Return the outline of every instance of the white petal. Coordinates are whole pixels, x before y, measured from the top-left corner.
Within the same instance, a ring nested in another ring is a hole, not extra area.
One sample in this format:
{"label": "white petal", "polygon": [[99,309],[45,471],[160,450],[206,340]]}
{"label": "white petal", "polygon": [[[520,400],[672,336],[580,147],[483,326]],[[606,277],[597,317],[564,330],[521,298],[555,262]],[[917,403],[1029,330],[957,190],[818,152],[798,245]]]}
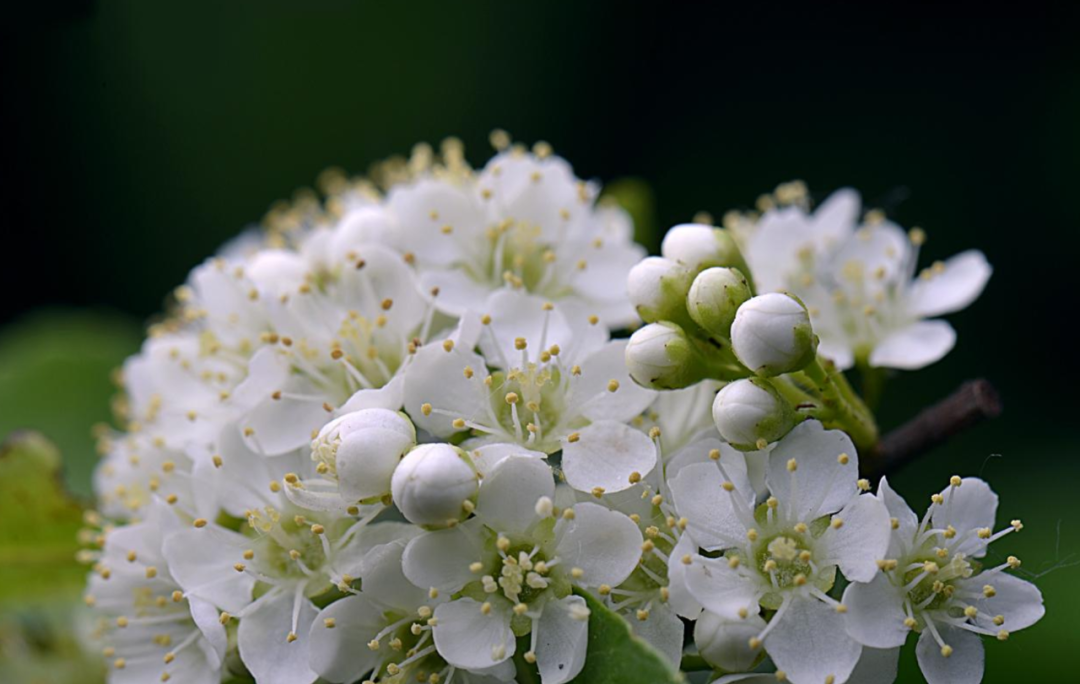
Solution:
{"label": "white petal", "polygon": [[558,555],[569,567],[582,569],[584,573],[578,584],[589,587],[596,587],[602,584],[618,586],[632,573],[641,557],[642,535],[637,525],[629,517],[594,503],[581,503],[573,507],[575,515],[572,520],[564,521],[565,527],[557,546]]}
{"label": "white petal", "polygon": [[529,359],[535,361],[542,351],[554,344],[566,349],[573,348],[570,327],[557,302],[553,310],[545,310],[547,300],[515,290],[503,289],[492,294],[485,304],[491,319],[488,332],[480,336],[480,347],[484,355],[493,366],[502,367],[504,362],[512,367],[521,366],[522,351],[515,349],[515,339],[522,338],[526,339]]}
{"label": "white petal", "polygon": [[714,462],[698,463],[684,467],[670,483],[676,509],[679,515],[688,519],[690,531],[697,542],[708,551],[728,548],[744,539],[746,535],[746,524],[737,512],[741,506],[742,511],[753,511],[755,493],[747,477],[745,462],[740,456],[733,458],[721,457],[720,462],[735,488],[729,492],[722,487],[727,480]]}
{"label": "white petal", "polygon": [[[700,559],[695,558],[685,571],[686,585],[692,595],[703,608],[731,620],[740,619],[740,610],[745,609],[751,614],[755,615],[759,613],[758,603],[761,592],[750,579],[731,569],[723,561],[705,566]],[[681,562],[680,558],[673,562]]]}
{"label": "white petal", "polygon": [[[846,370],[850,368],[854,365],[854,352],[849,344],[846,340],[836,339],[831,339],[822,337],[819,342],[818,351],[819,355],[825,358],[832,360],[838,369],[842,370]],[[818,327],[815,320],[815,329]]]}
{"label": "white petal", "polygon": [[376,546],[368,551],[364,556],[363,563],[355,570],[362,581],[363,591],[376,603],[408,613],[428,601],[428,587],[420,588],[407,579],[403,572],[403,553],[406,547],[406,542],[399,540]]}
{"label": "white petal", "polygon": [[[980,591],[983,584],[991,584],[997,593],[991,598],[980,598],[971,602],[979,610],[981,626],[996,629],[1004,629],[1011,632],[1026,628],[1038,622],[1045,613],[1041,592],[1034,584],[1009,574],[1002,572],[990,577],[975,576],[971,581],[978,584],[976,591]],[[999,615],[1004,617],[1004,623],[999,626],[990,624],[991,617]]]}
{"label": "white petal", "polygon": [[878,648],[895,648],[903,645],[910,631],[904,624],[906,614],[903,609],[904,596],[902,590],[894,585],[885,573],[880,572],[868,583],[853,582],[845,590],[842,602],[847,608],[845,623],[848,634],[857,641],[867,646]]}
{"label": "white petal", "polygon": [[857,222],[861,206],[861,198],[856,190],[849,188],[844,188],[834,192],[815,209],[811,221],[812,231],[820,249],[825,249],[837,245],[850,236]]}
{"label": "white petal", "polygon": [[[448,437],[458,431],[451,423],[458,417],[488,425],[490,409],[487,389],[483,384],[486,366],[484,358],[468,350],[456,346],[448,353],[440,343],[431,343],[421,348],[405,371],[404,398],[405,409],[417,426],[439,437]],[[421,410],[424,404],[430,404],[435,410],[450,411],[451,415],[434,411],[427,415]],[[464,371],[468,367],[474,371],[473,379],[467,378]]]}
{"label": "white petal", "polygon": [[911,509],[903,498],[891,488],[886,477],[883,476],[879,482],[877,496],[885,505],[891,517],[896,520],[898,525],[890,542],[889,558],[896,558],[904,552],[905,546],[911,543],[915,536],[919,522],[918,516]]}
{"label": "white petal", "polygon": [[839,529],[832,527],[826,530],[821,540],[827,547],[825,553],[829,561],[838,565],[846,578],[854,582],[869,582],[879,571],[876,562],[884,558],[889,547],[891,528],[888,510],[879,499],[868,493],[856,497],[835,516],[833,523],[838,519],[843,523]]}
{"label": "white petal", "polygon": [[[252,612],[242,617],[238,631],[238,644],[241,658],[258,684],[309,684],[317,679],[318,675],[309,668],[310,629],[317,613],[315,606],[305,598],[300,598],[298,619],[293,623],[295,597],[292,592],[281,592],[275,595],[262,599]],[[287,639],[290,632],[294,632],[297,638],[290,643]]]}
{"label": "white petal", "polygon": [[749,640],[759,634],[767,625],[759,615],[752,615],[744,619],[729,620],[707,611],[701,614],[694,627],[694,639],[700,653],[710,663],[728,671],[743,671],[751,669],[761,651],[749,648]]}
{"label": "white petal", "polygon": [[[310,627],[309,665],[321,677],[331,682],[340,683],[357,681],[377,664],[381,655],[365,647],[387,623],[382,611],[364,595],[353,595],[334,602],[320,612]],[[332,618],[334,627],[329,629],[324,622]]]}
{"label": "white petal", "polygon": [[464,271],[456,269],[438,270],[433,269],[422,273],[420,277],[423,290],[429,292],[438,287],[438,294],[434,299],[435,306],[442,312],[455,316],[462,316],[479,303],[484,301],[494,288],[492,284],[475,280]]}
{"label": "white petal", "polygon": [[792,682],[825,682],[827,677],[833,676],[836,682],[844,682],[852,672],[859,658],[862,647],[848,636],[844,628],[843,617],[831,607],[816,599],[804,598],[795,598],[782,617],[782,621],[766,636],[764,646],[779,670],[784,670]]}
{"label": "white petal", "polygon": [[629,619],[630,627],[634,634],[647,642],[668,660],[676,669],[680,663],[682,654],[685,628],[683,623],[672,609],[670,602],[654,604],[646,620]]}
{"label": "white petal", "polygon": [[[998,497],[984,480],[969,477],[961,479],[961,485],[955,488],[949,487],[941,492],[945,500],[944,504],[935,507],[931,517],[933,528],[944,529],[951,524],[960,533],[983,528],[993,528],[998,504]],[[981,549],[980,556],[985,552],[985,543],[975,545]]]}
{"label": "white petal", "polygon": [[254,433],[247,439],[248,445],[267,456],[279,455],[306,446],[310,443],[312,431],[321,428],[330,417],[319,401],[288,399],[288,394],[319,396],[321,391],[309,381],[293,375],[282,387],[276,388],[287,394],[278,401],[268,395],[241,418],[241,426],[246,432],[249,427]]}
{"label": "white petal", "polygon": [[585,663],[588,631],[588,620],[577,619],[570,610],[580,610],[585,607],[585,599],[572,595],[549,603],[545,606],[537,626],[538,632],[536,650],[537,664],[542,684],[564,684],[578,675]]}
{"label": "white petal", "polygon": [[900,648],[881,649],[864,647],[857,665],[845,684],[891,684],[896,680]]}
{"label": "white petal", "polygon": [[212,660],[215,667],[219,667],[223,661],[228,647],[228,639],[225,627],[221,623],[219,614],[212,604],[194,596],[188,596],[188,602],[193,619],[202,634],[216,661]]}
{"label": "white petal", "polygon": [[207,600],[223,610],[232,613],[238,613],[251,602],[251,593],[256,580],[246,573],[237,573],[233,566],[243,560],[243,551],[250,547],[250,540],[234,532],[211,524],[201,529],[189,528],[173,533],[165,539],[163,550],[172,575],[185,592]]}
{"label": "white petal", "polygon": [[[770,454],[767,478],[769,490],[778,498],[781,506],[794,511],[796,519],[806,522],[828,513],[839,511],[858,491],[858,457],[854,445],[846,434],[839,430],[827,430],[817,421],[807,420],[796,427],[776,445]],[[838,457],[846,453],[849,458],[847,464],[841,464]],[[796,460],[796,471],[789,471],[789,461]]]}
{"label": "white petal", "polygon": [[[403,242],[413,251],[422,262],[434,264],[449,264],[462,258],[468,259],[469,238],[477,235],[487,224],[477,198],[466,188],[433,179],[423,179],[415,183],[395,186],[387,200],[388,207],[398,222]],[[450,226],[453,230],[448,233],[443,233],[443,226]]]}
{"label": "white petal", "polygon": [[448,593],[454,593],[478,578],[468,569],[471,563],[485,560],[480,533],[482,526],[475,518],[453,528],[425,533],[411,540],[404,551],[402,562],[404,575],[415,585],[422,588],[435,588]]}
{"label": "white petal", "polygon": [[438,624],[433,628],[434,641],[440,655],[451,665],[467,669],[485,669],[511,657],[515,650],[516,642],[510,627],[510,608],[504,601],[491,601],[492,609],[485,615],[481,610],[481,603],[470,598],[460,598],[451,602],[439,605],[433,612]]}
{"label": "white petal", "polygon": [[567,483],[580,491],[590,492],[597,487],[602,487],[605,491],[616,492],[632,487],[629,476],[635,471],[643,477],[648,475],[656,465],[656,450],[651,440],[643,433],[622,423],[610,421],[599,421],[580,431],[580,438],[575,442],[564,442],[562,456],[563,467]]}
{"label": "white petal", "polygon": [[698,548],[697,542],[692,538],[690,533],[683,533],[674,547],[669,557],[673,561],[668,563],[668,587],[670,594],[668,603],[679,616],[692,620],[696,619],[702,611],[702,606],[693,596],[688,589],[686,581],[686,572],[687,566],[680,561],[685,555],[695,553]]}
{"label": "white petal", "polygon": [[940,320],[920,321],[892,333],[876,345],[869,359],[870,366],[912,370],[922,368],[943,358],[955,345],[956,333],[949,323]]}
{"label": "white petal", "polygon": [[621,243],[604,241],[599,249],[590,244],[586,255],[587,267],[576,274],[573,283],[576,290],[589,300],[605,302],[619,302],[627,300],[628,294],[626,286],[627,276],[631,268],[646,256],[646,251],[636,243]]}
{"label": "white petal", "polygon": [[952,257],[944,263],[944,270],[939,273],[927,272],[933,274],[926,278],[919,277],[913,282],[909,294],[909,308],[912,313],[921,317],[934,317],[964,309],[977,299],[985,287],[993,270],[981,251],[969,250]]}
{"label": "white petal", "polygon": [[938,624],[937,628],[944,642],[954,650],[949,657],[944,657],[941,652],[941,648],[928,629],[924,629],[917,644],[916,653],[920,668],[928,684],[977,684],[982,681],[984,670],[984,647],[980,637],[965,630],[953,628]]}
{"label": "white petal", "polygon": [[511,534],[522,534],[537,520],[536,503],[541,497],[554,498],[555,486],[552,470],[544,460],[521,456],[508,456],[482,482],[477,501],[477,513],[491,529]]}
{"label": "white petal", "polygon": [[[626,339],[609,342],[580,363],[581,375],[574,384],[572,401],[580,407],[576,411],[593,421],[607,419],[621,421],[628,421],[642,413],[653,401],[657,393],[640,386],[632,380],[626,368],[625,357]],[[609,391],[609,383],[613,380],[619,383],[616,392]]]}
{"label": "white petal", "polygon": [[382,408],[395,411],[400,410],[404,404],[404,375],[399,373],[381,388],[362,389],[353,394],[348,401],[335,412],[335,416],[370,408]]}
{"label": "white petal", "polygon": [[494,443],[478,447],[469,453],[479,473],[486,477],[506,458],[510,456],[518,456],[537,459],[546,459],[547,455],[542,452],[529,450],[517,444],[507,443]]}

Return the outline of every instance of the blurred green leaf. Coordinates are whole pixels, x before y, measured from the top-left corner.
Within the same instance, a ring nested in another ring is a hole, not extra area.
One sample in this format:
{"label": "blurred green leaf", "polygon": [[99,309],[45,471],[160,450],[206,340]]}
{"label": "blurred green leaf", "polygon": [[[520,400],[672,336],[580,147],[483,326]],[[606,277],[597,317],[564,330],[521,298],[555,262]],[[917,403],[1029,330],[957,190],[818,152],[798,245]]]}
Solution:
{"label": "blurred green leaf", "polygon": [[78,495],[90,495],[90,479],[96,457],[90,431],[93,425],[110,419],[110,398],[117,391],[110,379],[111,371],[122,363],[125,357],[137,351],[142,335],[140,327],[132,320],[118,315],[73,311],[47,311],[25,318],[0,332],[0,437],[16,430],[30,429],[39,431],[54,441],[64,455],[63,472],[67,486]]}
{"label": "blurred green leaf", "polygon": [[605,185],[602,196],[605,200],[612,201],[629,213],[634,223],[634,239],[646,247],[652,253],[658,252],[660,238],[656,207],[655,195],[650,185],[643,179],[631,177],[618,178]]}
{"label": "blurred green leaf", "polygon": [[78,596],[85,580],[86,568],[75,561],[79,547],[77,535],[82,525],[82,507],[67,494],[58,477],[60,456],[55,446],[36,433],[17,433],[0,446],[0,607],[31,602],[74,599]]}
{"label": "blurred green leaf", "polygon": [[664,657],[645,641],[633,635],[627,622],[588,594],[580,592],[590,611],[588,635],[588,651],[585,665],[581,672],[573,681],[582,684],[676,684],[683,681],[682,675],[670,665]]}

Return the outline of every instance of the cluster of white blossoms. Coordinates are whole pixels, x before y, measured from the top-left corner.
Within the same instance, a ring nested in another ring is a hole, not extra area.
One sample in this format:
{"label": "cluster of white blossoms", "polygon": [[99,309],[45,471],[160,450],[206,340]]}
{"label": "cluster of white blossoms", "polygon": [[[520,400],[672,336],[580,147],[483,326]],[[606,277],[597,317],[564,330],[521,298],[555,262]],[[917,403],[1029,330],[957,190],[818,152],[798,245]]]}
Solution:
{"label": "cluster of white blossoms", "polygon": [[859,473],[859,455],[877,439],[873,416],[840,373],[852,361],[903,368],[930,362],[951,347],[927,338],[921,318],[961,307],[977,295],[990,271],[979,255],[964,255],[910,284],[919,238],[878,220],[857,229],[853,195],[841,193],[811,215],[803,192],[754,221],[741,215],[730,230],[702,224],[676,226],[664,240],[662,257],[649,257],[633,242],[631,220],[541,143],[529,151],[495,134],[497,153],[481,171],[469,168],[456,141],[377,168],[373,181],[328,177],[328,199],[275,208],[263,229],[244,236],[192,272],[170,312],[123,368],[122,430],[104,434],[86,559],[94,565],[85,599],[96,617],[94,631],[115,683],[214,683],[249,677],[259,684],[365,683],[492,684],[522,681],[562,684],[583,675],[596,611],[624,618],[635,637],[624,645],[723,682],[762,676],[804,684],[893,681],[898,647],[916,631],[920,664],[932,684],[981,679],[983,634],[1000,639],[1042,617],[1038,589],[1011,573],[1020,561],[990,562],[988,544],[1022,525],[993,532],[997,498],[981,480],[955,478],[920,521],[883,480],[875,496]]}

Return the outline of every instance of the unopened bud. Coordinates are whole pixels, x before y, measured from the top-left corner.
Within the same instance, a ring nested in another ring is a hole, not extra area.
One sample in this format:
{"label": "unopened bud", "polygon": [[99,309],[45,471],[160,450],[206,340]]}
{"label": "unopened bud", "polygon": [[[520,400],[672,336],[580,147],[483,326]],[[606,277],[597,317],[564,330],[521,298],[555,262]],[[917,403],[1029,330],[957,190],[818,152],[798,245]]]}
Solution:
{"label": "unopened bud", "polygon": [[747,280],[737,268],[712,267],[702,271],[693,281],[687,299],[687,309],[692,319],[710,334],[727,338],[738,308],[752,296]]}
{"label": "unopened bud", "polygon": [[740,379],[730,383],[720,390],[713,402],[712,415],[717,428],[723,438],[738,450],[753,451],[761,448],[759,442],[772,443],[783,437],[795,426],[796,420],[794,409],[779,393],[768,379],[760,378]]}
{"label": "unopened bud", "polygon": [[731,327],[731,341],[735,354],[744,365],[758,375],[767,377],[797,371],[805,367],[816,357],[817,339],[813,332],[808,312],[803,304],[789,295],[778,293],[768,293],[750,299],[740,306]]}
{"label": "unopened bud", "polygon": [[686,307],[686,298],[693,280],[694,272],[672,260],[656,256],[645,258],[629,271],[627,283],[630,299],[642,319],[649,323],[660,321],[670,321],[683,322],[687,320]]}
{"label": "unopened bud", "polygon": [[479,488],[479,478],[470,458],[462,449],[448,444],[436,443],[419,445],[407,454],[395,470],[392,480],[393,500],[404,516],[414,524],[429,526],[442,526],[461,520],[472,507],[464,505],[466,501],[473,503]]}
{"label": "unopened bud", "polygon": [[695,223],[678,225],[671,228],[662,240],[661,253],[665,258],[673,260],[694,271],[712,267],[736,267],[746,270],[745,262],[736,242],[728,231],[724,229]]}
{"label": "unopened bud", "polygon": [[338,481],[340,493],[345,500],[362,501],[379,499],[390,493],[392,476],[403,455],[416,445],[415,429],[409,419],[397,412],[379,408],[372,408],[345,414],[324,426],[312,443],[312,459],[326,466],[320,470]]}
{"label": "unopened bud", "polygon": [[628,372],[639,385],[655,389],[676,389],[686,387],[702,379],[705,366],[700,353],[681,327],[671,322],[662,322],[647,325],[634,332],[626,347],[625,356]]}

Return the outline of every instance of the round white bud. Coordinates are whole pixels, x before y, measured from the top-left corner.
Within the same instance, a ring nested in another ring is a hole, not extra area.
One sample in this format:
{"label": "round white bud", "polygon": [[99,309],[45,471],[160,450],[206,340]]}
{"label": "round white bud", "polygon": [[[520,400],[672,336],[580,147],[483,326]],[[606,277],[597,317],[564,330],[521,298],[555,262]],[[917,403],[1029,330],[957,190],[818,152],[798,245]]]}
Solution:
{"label": "round white bud", "polygon": [[693,272],[672,260],[661,257],[650,256],[637,263],[629,272],[627,283],[630,299],[642,319],[649,323],[665,320],[684,321],[688,318],[685,309],[685,302],[693,277]]}
{"label": "round white bud", "polygon": [[455,523],[468,515],[466,501],[474,503],[479,487],[479,476],[469,456],[460,448],[445,443],[421,444],[408,453],[395,470],[392,480],[392,493],[394,502],[405,517],[412,523],[431,527],[440,527]]}
{"label": "round white bud", "polygon": [[695,623],[694,639],[701,656],[709,663],[726,671],[741,672],[749,670],[756,662],[762,650],[750,648],[750,639],[757,636],[765,628],[766,622],[758,615],[753,615],[741,620],[728,620],[708,611],[704,611]]}
{"label": "round white bud", "polygon": [[700,363],[700,354],[682,328],[672,322],[660,322],[644,326],[633,333],[626,346],[625,359],[629,374],[639,385],[656,389],[674,389],[686,387],[703,378],[704,364]]}
{"label": "round white bud", "polygon": [[731,235],[724,229],[702,224],[681,224],[671,228],[666,234],[661,244],[661,253],[665,258],[676,261],[694,271],[709,267],[722,266],[733,266],[745,269],[745,263],[740,250]]}
{"label": "round white bud", "polygon": [[813,332],[808,312],[803,304],[789,295],[780,293],[770,293],[750,298],[739,307],[730,329],[733,351],[743,365],[758,375],[768,377],[799,370],[807,366],[816,357],[817,339]]}
{"label": "round white bud", "polygon": [[689,314],[694,321],[710,334],[727,338],[733,321],[740,305],[750,299],[752,295],[747,280],[737,268],[713,267],[700,272],[693,282],[687,298],[687,306]]}
{"label": "round white bud", "polygon": [[712,408],[712,416],[717,429],[725,441],[741,451],[754,451],[760,448],[759,440],[769,443],[779,440],[793,428],[796,422],[795,412],[785,398],[781,396],[768,379],[760,378],[735,380],[723,387],[715,397]]}
{"label": "round white bud", "polygon": [[325,465],[325,475],[338,481],[340,495],[348,501],[373,502],[390,494],[392,476],[400,460],[416,443],[415,429],[411,421],[401,413],[381,408],[371,408],[346,414],[325,425],[312,442],[312,459]]}

